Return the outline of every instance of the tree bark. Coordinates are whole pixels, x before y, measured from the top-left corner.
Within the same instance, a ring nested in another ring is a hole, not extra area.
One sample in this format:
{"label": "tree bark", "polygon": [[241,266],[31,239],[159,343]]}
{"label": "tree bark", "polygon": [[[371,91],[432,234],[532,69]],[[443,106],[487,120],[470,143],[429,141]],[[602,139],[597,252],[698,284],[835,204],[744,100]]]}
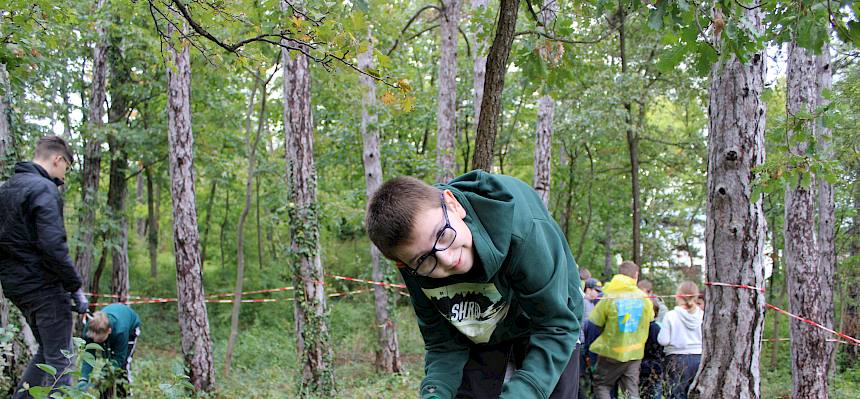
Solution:
{"label": "tree bark", "polygon": [[[145,178],[143,173],[138,173],[135,177],[135,204],[144,204]],[[138,238],[143,238],[146,233],[146,219],[142,218],[136,218],[135,223],[136,233]],[[145,167],[141,161],[138,166]]]}
{"label": "tree bark", "polygon": [[155,193],[153,189],[153,177],[152,166],[146,168],[147,215],[147,243],[149,255],[150,267],[150,276],[153,280],[157,277],[158,267],[157,261],[158,253],[158,234],[159,230],[158,221],[159,216],[155,206],[156,202]]}
{"label": "tree bark", "polygon": [[[712,66],[709,105],[708,174],[707,218],[705,234],[707,281],[763,287],[765,282],[763,258],[766,222],[764,218],[761,198],[751,198],[752,185],[755,175],[752,169],[763,163],[765,156],[764,136],[765,118],[765,103],[761,98],[766,67],[764,52],[751,54],[749,64],[743,65],[733,56]],[[764,292],[753,289],[741,289],[719,286],[705,286],[706,303],[703,330],[703,352],[698,374],[690,390],[690,398],[761,398],[760,360],[766,298]],[[758,9],[746,11],[746,17],[754,26],[761,27],[762,14]],[[736,337],[731,345],[725,345],[727,336]]]}
{"label": "tree bark", "polygon": [[[95,26],[97,35],[97,41],[94,48],[93,63],[92,94],[90,104],[88,136],[86,140],[85,151],[81,176],[81,202],[82,206],[78,226],[79,238],[75,261],[75,266],[83,282],[84,290],[90,290],[90,274],[94,257],[94,240],[101,162],[101,148],[100,131],[103,124],[103,106],[106,100],[107,41],[106,28],[107,18],[103,21],[97,21]],[[98,12],[105,6],[106,0],[98,0]]]}
{"label": "tree bark", "polygon": [[[834,326],[834,299],[836,268],[835,205],[833,186],[821,177],[817,177],[818,199],[818,242],[820,269],[823,285],[819,300],[825,305],[823,323],[827,326]],[[820,108],[829,105],[830,101],[823,96],[824,91],[830,91],[832,87],[832,82],[830,46],[825,44],[821,54],[815,57],[817,82],[816,93],[816,107]],[[830,162],[835,158],[830,145],[832,138],[832,130],[823,123],[823,117],[818,117],[815,129],[818,152],[821,151],[821,158]],[[836,347],[832,344],[827,344],[828,351],[827,358],[831,360],[831,366]]]}
{"label": "tree bark", "polygon": [[251,119],[254,108],[254,100],[256,92],[260,88],[261,78],[256,72],[254,78],[254,84],[249,101],[249,107],[246,122],[246,134],[245,143],[248,156],[247,177],[246,177],[244,206],[240,214],[237,226],[237,270],[231,315],[231,325],[225,357],[224,374],[229,377],[234,349],[238,333],[239,316],[241,308],[242,291],[244,279],[245,261],[244,243],[245,239],[244,228],[251,205],[254,178],[256,171],[256,150],[260,139],[262,128],[262,121],[265,114],[266,88],[265,83],[261,90],[261,103],[259,119],[259,127],[252,139]]}
{"label": "tree bark", "polygon": [[[825,284],[831,277],[824,277],[815,229],[816,209],[816,196],[815,177],[811,171],[797,169],[798,179],[787,186],[785,196],[785,221],[784,225],[785,255],[790,308],[791,312],[819,322],[829,327],[827,314],[831,306],[824,303],[823,290],[833,290]],[[790,320],[790,325],[793,386],[792,398],[829,398],[827,372],[830,363],[828,337],[825,332],[798,321]],[[799,112],[814,113],[817,101],[817,78],[816,57],[809,51],[798,46],[795,39],[789,46],[786,102],[789,121],[788,140],[801,132],[814,138],[816,130],[814,121],[795,117]],[[810,141],[802,140],[789,148],[790,155],[805,158]]]}
{"label": "tree bark", "polygon": [[[127,195],[127,189],[126,172],[128,168],[128,157],[125,147],[125,137],[121,137],[113,132],[120,129],[111,129],[112,133],[108,134],[108,142],[111,153],[111,159],[109,171],[109,188],[107,201],[109,210],[109,216],[116,228],[106,240],[113,243],[110,250],[112,263],[111,293],[116,296],[115,301],[120,302],[127,302],[129,291],[128,224],[128,219],[125,214],[125,206]],[[123,59],[120,48],[121,43],[113,40],[108,47],[108,55],[111,66],[111,101],[108,113],[108,122],[114,126],[125,122],[129,103],[129,99],[124,87],[132,74]]]}
{"label": "tree bark", "polygon": [[[376,83],[372,78],[363,75],[359,77],[364,90],[362,101],[362,115],[360,127],[363,139],[363,162],[364,166],[367,198],[369,199],[382,183],[383,174],[381,164],[379,148],[378,119],[376,107]],[[403,371],[400,355],[395,322],[390,316],[391,308],[388,292],[384,287],[374,285],[375,321],[380,349],[376,357],[376,366],[378,370],[388,373],[398,373]],[[371,242],[370,249],[372,268],[372,278],[376,281],[384,281],[385,276],[382,269],[380,252]],[[369,46],[368,50],[358,55],[358,67],[363,70],[372,67],[373,48]]]}
{"label": "tree bark", "polygon": [[[842,329],[848,335],[854,337],[860,336],[860,267],[849,267],[846,279],[846,294],[842,302]],[[856,260],[860,254],[860,185],[854,184],[852,190],[854,213],[852,220],[852,235],[850,247],[850,255]],[[844,370],[856,366],[860,360],[860,346],[850,345],[845,345],[841,365]],[[853,164],[855,177],[860,177],[860,161],[855,160]]]}
{"label": "tree bark", "polygon": [[[320,282],[324,279],[320,256],[318,209],[316,201],[316,175],[313,154],[313,124],[311,108],[310,72],[308,59],[300,54],[293,58],[285,50],[282,55],[285,68],[284,91],[286,138],[286,177],[288,190],[289,206],[290,254],[293,267],[293,281],[295,288],[295,313],[297,344],[302,376],[299,397],[336,397],[336,392],[330,335],[328,329],[326,297],[324,287]],[[303,6],[294,1],[291,5],[281,3],[287,11]]]}
{"label": "tree bark", "polygon": [[[474,44],[473,83],[474,91],[473,104],[474,110],[473,117],[475,121],[475,129],[477,129],[477,120],[480,114],[486,74],[487,58],[486,53],[488,41],[486,36],[483,33],[483,24],[478,22],[472,31],[472,40]],[[485,14],[488,4],[488,0],[471,0],[471,4],[474,13]]]}
{"label": "tree bark", "polygon": [[[624,100],[623,105],[625,112],[626,140],[627,141],[630,165],[632,208],[632,256],[633,262],[642,267],[641,245],[641,210],[640,197],[639,174],[640,167],[639,162],[639,138],[638,133],[634,127],[632,120],[632,103],[628,100]],[[619,46],[622,76],[626,76],[628,72],[626,49],[625,5],[619,3],[619,7],[618,11],[619,17]]]}
{"label": "tree bark", "polygon": [[440,53],[438,73],[437,145],[437,155],[436,162],[439,168],[438,181],[444,182],[453,178],[456,170],[455,146],[456,130],[456,86],[457,64],[457,47],[458,47],[460,11],[462,4],[462,0],[442,0],[442,12],[440,26]]}
{"label": "tree bark", "polygon": [[603,243],[604,247],[604,259],[603,276],[602,274],[603,281],[608,281],[613,276],[614,272],[614,264],[612,250],[613,245],[612,234],[612,226],[608,219],[605,223],[605,238]]}
{"label": "tree bark", "polygon": [[488,54],[486,65],[486,76],[476,136],[475,149],[472,168],[491,171],[493,160],[493,150],[498,128],[498,122],[501,111],[501,100],[508,60],[512,46],[515,30],[519,4],[519,0],[501,0],[500,5],[499,16],[496,27],[496,33]]}
{"label": "tree bark", "polygon": [[[181,346],[190,375],[190,380],[196,389],[210,392],[214,387],[214,372],[211,339],[202,278],[193,170],[193,140],[190,103],[191,67],[188,40],[168,41],[172,64],[168,69],[168,143],[171,183],[171,195],[173,203],[173,228],[178,300],[178,310],[181,338]],[[168,24],[168,36],[175,30],[174,25]],[[184,36],[186,30],[183,26],[180,36]]]}
{"label": "tree bark", "polygon": [[14,143],[11,127],[11,87],[5,63],[0,63],[0,183],[6,180],[12,175],[12,165],[14,165],[13,153]]}
{"label": "tree bark", "polygon": [[536,192],[543,202],[545,206],[549,207],[549,199],[551,184],[551,150],[553,122],[555,104],[553,98],[548,94],[541,97],[538,102],[537,126],[536,131],[536,141],[534,151],[534,187]]}

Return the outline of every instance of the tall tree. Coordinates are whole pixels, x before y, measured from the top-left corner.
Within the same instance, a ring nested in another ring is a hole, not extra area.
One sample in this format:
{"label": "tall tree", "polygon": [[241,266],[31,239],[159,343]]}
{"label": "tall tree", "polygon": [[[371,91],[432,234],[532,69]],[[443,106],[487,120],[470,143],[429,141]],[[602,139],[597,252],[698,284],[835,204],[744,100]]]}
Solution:
{"label": "tall tree", "polygon": [[128,226],[128,220],[125,214],[125,206],[127,194],[127,183],[126,174],[128,167],[128,156],[125,146],[126,138],[116,133],[124,131],[119,125],[125,123],[129,105],[129,100],[126,86],[129,82],[131,72],[121,52],[121,38],[112,36],[108,49],[108,56],[110,63],[110,86],[111,102],[108,111],[108,122],[117,127],[108,134],[108,142],[111,153],[109,173],[109,186],[107,203],[110,217],[115,228],[106,240],[112,243],[110,251],[112,262],[111,292],[120,303],[128,300],[129,288]]}
{"label": "tall tree", "polygon": [[[538,101],[538,108],[536,134],[536,141],[534,151],[534,171],[533,186],[545,205],[548,207],[551,184],[551,173],[553,122],[555,107],[555,101],[549,92],[549,88],[545,88],[546,92]],[[538,16],[539,21],[543,26],[544,31],[548,31],[554,21],[560,5],[553,0],[545,4]],[[542,46],[539,51],[544,62],[552,63],[553,55],[551,49],[556,48],[552,46]]]}
{"label": "tall tree", "polygon": [[[825,306],[822,322],[828,326],[834,326],[834,277],[836,273],[835,203],[833,185],[821,176],[817,176],[817,187],[818,229],[819,269],[821,273],[823,288],[820,294],[820,300]],[[830,51],[830,46],[826,44],[820,54],[815,57],[816,77],[816,113],[831,103],[824,95],[832,89],[832,75]],[[831,147],[832,131],[823,121],[823,116],[816,119],[815,130],[815,135],[817,150],[821,152],[821,158],[827,161],[833,160],[834,154]],[[827,358],[831,360],[836,349],[831,343],[827,348],[829,352]]]}
{"label": "tall tree", "polygon": [[[290,237],[290,252],[293,262],[293,281],[296,288],[295,316],[297,344],[302,376],[299,396],[303,398],[315,396],[324,397],[334,397],[336,392],[330,335],[328,329],[328,315],[325,292],[321,282],[324,278],[320,255],[318,208],[316,197],[317,183],[313,152],[313,123],[311,107],[311,78],[308,58],[301,54],[291,57],[285,49],[282,53],[282,63],[285,67],[284,78],[284,97],[286,164],[286,177],[290,204],[288,208]],[[302,2],[294,1],[289,4],[285,1],[282,6],[295,18],[304,18],[302,7]]]}
{"label": "tall tree", "polygon": [[[382,170],[379,147],[378,120],[376,105],[376,84],[372,78],[363,75],[359,77],[363,90],[361,120],[360,128],[363,140],[363,159],[367,198],[369,199],[382,183]],[[390,373],[403,371],[400,355],[395,322],[390,316],[390,305],[388,293],[384,287],[378,285],[374,287],[375,318],[380,348],[376,360],[377,369]],[[372,278],[376,281],[384,281],[385,277],[381,265],[381,257],[378,248],[371,243],[370,248],[372,267]],[[358,55],[358,65],[363,71],[372,67],[373,48],[371,44],[366,51]]]}
{"label": "tall tree", "polygon": [[184,26],[179,32],[173,23],[168,23],[167,33],[169,39],[174,33],[178,38],[168,41],[170,60],[167,70],[168,78],[168,153],[171,182],[171,195],[173,203],[173,228],[178,300],[178,310],[181,338],[181,346],[190,375],[191,382],[197,390],[209,391],[214,388],[214,372],[210,332],[202,276],[194,182],[193,159],[193,147],[194,141],[192,132],[190,94],[191,82],[191,68],[189,44],[185,37],[187,30]]}
{"label": "tall tree", "polygon": [[[634,125],[632,103],[629,99],[625,99],[623,103],[626,135],[630,165],[632,207],[632,259],[638,265],[642,265],[641,246],[641,211],[639,175],[640,170],[639,155],[639,135]],[[627,33],[625,21],[627,17],[626,4],[620,0],[617,15],[618,22],[619,55],[621,66],[621,74],[625,79],[629,71],[626,45]]]}
{"label": "tall tree", "polygon": [[[789,156],[802,162],[793,170],[797,178],[791,180],[785,191],[785,221],[784,225],[785,257],[790,308],[791,312],[826,324],[830,307],[822,298],[822,290],[832,290],[832,286],[826,286],[828,280],[832,283],[832,277],[824,275],[816,235],[816,188],[814,184],[815,176],[811,170],[802,166],[807,160],[807,153],[817,130],[813,116],[818,102],[817,58],[812,51],[799,46],[797,37],[793,37],[789,45],[786,100],[788,123]],[[825,398],[829,397],[827,371],[830,364],[830,351],[826,333],[793,319],[790,323],[792,371],[793,381],[792,398]]]}
{"label": "tall tree", "polygon": [[438,90],[437,129],[437,164],[440,169],[436,181],[446,181],[454,177],[456,166],[455,147],[457,127],[456,106],[457,47],[458,47],[460,12],[463,0],[441,0],[442,6],[440,27],[440,52],[437,81]]}
{"label": "tall tree", "polygon": [[[763,287],[765,282],[763,261],[766,223],[760,198],[752,198],[753,169],[763,163],[765,156],[764,138],[765,116],[765,102],[761,99],[766,68],[766,56],[762,50],[750,55],[748,63],[744,64],[734,54],[712,65],[710,78],[707,196],[707,218],[705,234],[707,281]],[[762,291],[709,285],[705,288],[706,302],[703,330],[703,354],[698,374],[690,391],[690,398],[717,398],[721,397],[760,398],[760,373],[761,339],[764,326],[765,295]],[[759,9],[745,10],[744,18],[759,30],[762,25],[762,14]],[[732,345],[725,345],[725,336],[737,337]],[[720,31],[716,30],[715,42],[719,42]]]}
{"label": "tall tree", "polygon": [[[860,184],[855,183],[852,187],[852,203],[854,210],[851,229],[853,232],[850,245],[850,255],[855,267],[848,267],[849,274],[843,278],[848,282],[846,288],[846,296],[843,300],[842,310],[843,330],[847,335],[854,337],[860,336],[860,267],[857,267],[857,263],[860,258]],[[842,361],[842,366],[848,368],[856,366],[860,360],[860,346],[845,345]],[[860,178],[860,161],[854,160],[853,165],[855,182]]]}
{"label": "tall tree", "polygon": [[12,151],[14,144],[11,128],[11,87],[7,70],[5,63],[0,63],[0,181],[4,181],[11,175],[12,157]]}
{"label": "tall tree", "polygon": [[[106,98],[107,53],[108,42],[106,31],[108,20],[107,16],[103,15],[96,21],[95,29],[97,37],[93,52],[92,81],[92,89],[88,121],[89,125],[85,142],[85,149],[81,179],[81,202],[82,206],[78,226],[79,237],[75,261],[76,269],[82,279],[84,290],[90,289],[90,274],[94,258],[94,249],[96,215],[101,164],[101,129],[103,125],[104,105]],[[106,0],[98,0],[96,13],[106,13]]]}
{"label": "tall tree", "polygon": [[498,122],[501,112],[501,99],[507,67],[507,63],[512,47],[519,6],[519,0],[501,0],[498,20],[496,26],[496,32],[487,57],[485,82],[476,135],[475,146],[472,168],[490,171],[492,167],[493,150],[498,128]]}
{"label": "tall tree", "polygon": [[[231,316],[231,325],[225,357],[224,374],[229,376],[231,367],[233,352],[237,337],[245,269],[245,256],[244,247],[245,239],[244,228],[251,205],[253,185],[256,171],[256,165],[257,149],[262,131],[263,121],[265,117],[266,89],[265,83],[261,88],[262,78],[256,71],[253,75],[254,85],[250,97],[245,129],[246,133],[245,142],[248,161],[245,189],[245,199],[244,206],[241,212],[237,226],[237,260],[236,277]],[[252,116],[254,109],[255,94],[259,88],[261,92],[261,103],[256,134],[252,135]]]}
{"label": "tall tree", "polygon": [[158,251],[159,217],[156,205],[157,202],[156,193],[160,193],[160,190],[154,190],[154,179],[153,166],[149,165],[145,170],[146,178],[147,208],[147,246],[149,255],[150,269],[150,278],[157,278],[158,266],[157,260],[158,256]]}

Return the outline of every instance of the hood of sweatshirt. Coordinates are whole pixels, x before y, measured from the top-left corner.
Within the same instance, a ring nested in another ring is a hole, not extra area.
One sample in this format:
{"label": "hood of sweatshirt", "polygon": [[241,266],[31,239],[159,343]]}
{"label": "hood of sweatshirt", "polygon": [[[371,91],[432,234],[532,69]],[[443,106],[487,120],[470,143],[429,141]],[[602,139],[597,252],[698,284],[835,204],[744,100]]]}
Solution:
{"label": "hood of sweatshirt", "polygon": [[692,313],[680,306],[676,306],[674,309],[679,317],[685,328],[689,330],[693,330],[698,329],[702,325],[704,312],[698,307],[696,307],[696,311]]}

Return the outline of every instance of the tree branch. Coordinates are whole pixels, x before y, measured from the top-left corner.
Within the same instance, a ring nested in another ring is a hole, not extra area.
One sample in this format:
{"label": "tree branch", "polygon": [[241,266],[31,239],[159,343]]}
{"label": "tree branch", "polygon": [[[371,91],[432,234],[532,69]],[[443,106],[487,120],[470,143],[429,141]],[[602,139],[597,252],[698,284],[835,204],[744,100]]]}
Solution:
{"label": "tree branch", "polygon": [[595,39],[577,40],[568,39],[556,37],[547,33],[538,31],[528,30],[515,33],[515,36],[528,35],[528,34],[541,36],[550,40],[564,43],[573,44],[594,44],[600,42],[612,34],[614,32],[609,29],[604,34],[599,37]]}
{"label": "tree branch", "polygon": [[[389,55],[399,46],[400,40],[411,25],[418,17],[423,11],[430,9],[434,9],[441,13],[441,9],[439,7],[432,5],[426,5],[418,10],[407,22],[405,26],[401,30],[400,34],[396,40],[392,47],[386,54]],[[408,41],[409,39],[405,40]]]}

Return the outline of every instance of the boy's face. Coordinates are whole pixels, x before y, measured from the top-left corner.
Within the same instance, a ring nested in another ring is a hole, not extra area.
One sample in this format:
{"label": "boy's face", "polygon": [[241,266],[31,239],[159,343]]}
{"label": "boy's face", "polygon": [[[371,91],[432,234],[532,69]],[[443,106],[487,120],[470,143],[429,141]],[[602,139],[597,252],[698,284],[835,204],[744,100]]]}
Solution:
{"label": "boy's face", "polygon": [[450,191],[445,190],[439,207],[433,207],[419,212],[415,218],[415,222],[409,239],[402,245],[395,249],[395,254],[407,267],[416,271],[419,275],[434,278],[440,278],[467,273],[473,266],[475,256],[471,232],[463,220],[466,215],[465,210]]}

